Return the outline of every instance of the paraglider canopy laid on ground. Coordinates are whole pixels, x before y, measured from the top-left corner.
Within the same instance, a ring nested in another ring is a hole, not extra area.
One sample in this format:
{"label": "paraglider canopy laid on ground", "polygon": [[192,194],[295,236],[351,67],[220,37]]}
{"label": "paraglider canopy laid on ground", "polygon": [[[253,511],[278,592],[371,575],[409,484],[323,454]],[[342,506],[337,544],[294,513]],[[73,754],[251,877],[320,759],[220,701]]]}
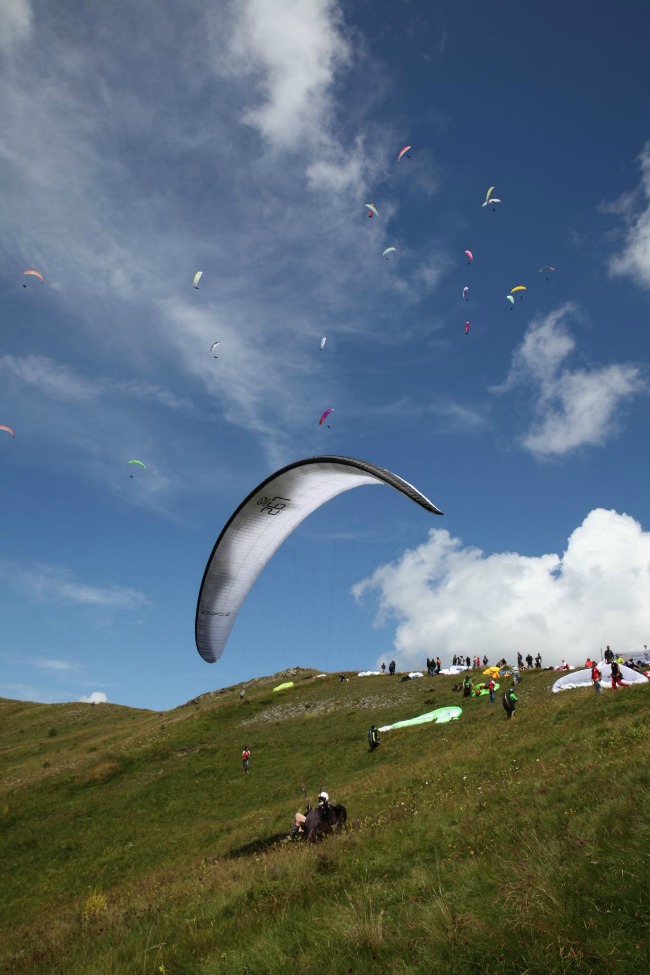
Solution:
{"label": "paraglider canopy laid on ground", "polygon": [[[591,668],[568,673],[554,682],[552,689],[554,693],[561,691],[587,687],[593,684]],[[648,678],[634,670],[623,665],[619,665],[622,680],[630,684],[648,683]],[[607,688],[611,686],[611,665],[601,662],[597,665],[601,673],[602,687]]]}
{"label": "paraglider canopy laid on ground", "polygon": [[429,512],[442,516],[441,511],[412,485],[395,474],[373,464],[353,458],[340,456],[319,456],[295,462],[271,475],[250,493],[231,516],[219,535],[205,570],[199,593],[195,621],[195,635],[198,652],[208,662],[213,663],[220,658],[240,608],[256,579],[273,554],[297,526],[310,514],[326,502],[349,489],[364,485],[385,484],[397,490]]}
{"label": "paraglider canopy laid on ground", "polygon": [[273,688],[273,692],[282,691],[294,686],[294,681],[287,681],[289,682],[284,682],[280,684]]}
{"label": "paraglider canopy laid on ground", "polygon": [[407,719],[388,725],[379,728],[379,732],[385,732],[411,726],[433,722],[439,724],[458,719],[462,713],[462,709],[457,706],[450,706],[437,709],[433,711],[423,714],[411,719]]}

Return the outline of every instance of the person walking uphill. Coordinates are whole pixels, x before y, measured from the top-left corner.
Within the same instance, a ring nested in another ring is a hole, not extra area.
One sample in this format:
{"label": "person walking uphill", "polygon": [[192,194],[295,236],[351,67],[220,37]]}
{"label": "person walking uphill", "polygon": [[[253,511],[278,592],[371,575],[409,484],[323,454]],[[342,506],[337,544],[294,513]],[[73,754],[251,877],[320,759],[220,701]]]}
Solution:
{"label": "person walking uphill", "polygon": [[614,661],[610,664],[611,676],[611,685],[612,689],[616,690],[618,686],[630,687],[629,683],[623,680],[618,662]]}
{"label": "person walking uphill", "polygon": [[503,706],[506,713],[506,717],[509,721],[514,714],[516,705],[518,699],[514,692],[514,688],[510,688],[503,694]]}
{"label": "person walking uphill", "polygon": [[368,732],[368,737],[369,749],[372,753],[380,744],[379,732],[376,726],[372,724]]}
{"label": "person walking uphill", "polygon": [[242,772],[247,773],[249,769],[250,749],[246,746],[242,753]]}

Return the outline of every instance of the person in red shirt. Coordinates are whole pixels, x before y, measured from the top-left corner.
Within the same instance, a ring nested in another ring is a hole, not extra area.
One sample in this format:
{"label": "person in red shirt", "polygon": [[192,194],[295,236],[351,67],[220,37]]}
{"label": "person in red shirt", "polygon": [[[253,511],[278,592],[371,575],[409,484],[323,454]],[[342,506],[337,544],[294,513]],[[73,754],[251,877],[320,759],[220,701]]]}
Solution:
{"label": "person in red shirt", "polygon": [[592,663],[592,679],[594,686],[596,695],[602,691],[601,680],[601,672],[596,663]]}
{"label": "person in red shirt", "polygon": [[247,773],[249,769],[250,749],[246,746],[242,753],[242,772]]}

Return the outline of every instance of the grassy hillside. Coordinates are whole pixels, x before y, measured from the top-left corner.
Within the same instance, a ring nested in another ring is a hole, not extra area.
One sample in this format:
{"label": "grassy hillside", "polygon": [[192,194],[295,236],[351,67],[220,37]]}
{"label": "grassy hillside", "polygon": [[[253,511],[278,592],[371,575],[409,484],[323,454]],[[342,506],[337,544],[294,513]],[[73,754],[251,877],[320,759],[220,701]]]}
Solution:
{"label": "grassy hillside", "polygon": [[[265,973],[452,973],[527,973],[533,975],[648,972],[648,762],[650,685],[597,696],[590,689],[551,695],[549,672],[525,674],[515,720],[506,723],[502,707],[483,698],[464,701],[452,689],[455,679],[443,676],[399,683],[397,678],[319,678],[299,669],[293,689],[273,695],[279,676],[251,681],[241,702],[238,687],[208,695],[164,714],[107,705],[41,705],[0,699],[0,971],[17,975],[57,973],[68,975],[261,975]],[[304,806],[303,785],[313,801],[321,786],[349,808],[349,830],[318,845],[284,842],[295,810]],[[371,723],[385,724],[453,703],[464,707],[460,721],[387,732],[377,753],[367,751],[366,732]],[[245,744],[252,749],[250,773],[241,773],[240,754]]]}

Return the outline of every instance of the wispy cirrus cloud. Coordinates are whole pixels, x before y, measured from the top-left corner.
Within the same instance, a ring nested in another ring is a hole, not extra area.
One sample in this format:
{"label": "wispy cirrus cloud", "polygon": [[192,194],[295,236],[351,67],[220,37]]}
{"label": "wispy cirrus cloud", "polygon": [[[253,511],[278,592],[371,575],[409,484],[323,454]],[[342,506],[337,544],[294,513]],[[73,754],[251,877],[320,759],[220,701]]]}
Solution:
{"label": "wispy cirrus cloud", "polygon": [[30,0],[3,0],[0,4],[0,18],[2,22],[2,28],[0,32],[0,47],[8,54],[19,44],[29,38],[31,31],[33,19],[33,12]]}
{"label": "wispy cirrus cloud", "polygon": [[110,395],[128,396],[137,400],[154,402],[172,409],[189,409],[193,406],[190,401],[152,383],[138,379],[127,380],[102,377],[88,378],[69,365],[42,355],[33,354],[24,356],[7,355],[0,357],[0,375],[16,380],[20,385],[35,387],[43,397],[63,402],[76,403],[89,402]]}
{"label": "wispy cirrus cloud", "polygon": [[[15,590],[27,594],[35,601],[46,603],[57,603],[74,604],[85,607],[118,610],[135,610],[151,604],[145,594],[132,588],[117,585],[99,586],[77,581],[70,569],[57,565],[45,565],[37,563],[29,565],[22,565],[3,559],[0,563],[0,577],[6,585]],[[50,669],[56,669],[55,663]]]}
{"label": "wispy cirrus cloud", "polygon": [[628,364],[571,368],[566,362],[576,350],[576,342],[568,329],[568,321],[576,312],[575,306],[569,304],[531,323],[522,342],[513,355],[509,373],[504,383],[490,388],[493,393],[505,393],[520,385],[533,389],[533,403],[529,431],[521,437],[523,446],[539,459],[565,455],[581,447],[602,445],[615,432],[621,407],[635,396],[648,391],[648,385],[639,366]]}

